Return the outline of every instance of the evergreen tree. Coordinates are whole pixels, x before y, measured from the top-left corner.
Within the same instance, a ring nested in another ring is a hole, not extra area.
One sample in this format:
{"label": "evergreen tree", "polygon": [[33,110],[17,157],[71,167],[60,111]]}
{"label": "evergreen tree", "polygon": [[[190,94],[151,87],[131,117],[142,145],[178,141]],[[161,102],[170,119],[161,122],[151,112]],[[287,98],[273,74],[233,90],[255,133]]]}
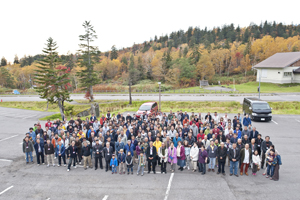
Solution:
{"label": "evergreen tree", "polygon": [[116,48],[114,44],[111,49],[111,53],[110,58],[111,60],[119,58],[118,57],[118,53]]}
{"label": "evergreen tree", "polygon": [[187,45],[184,49],[183,54],[183,55],[185,58],[188,52],[188,48]]}
{"label": "evergreen tree", "polygon": [[51,103],[57,103],[59,107],[62,119],[64,117],[64,113],[65,109],[64,104],[65,101],[72,101],[68,90],[71,86],[69,82],[70,82],[69,75],[70,69],[64,66],[59,65],[60,63],[57,51],[55,50],[58,48],[56,42],[55,43],[51,37],[47,41],[47,46],[43,50],[45,57],[40,61],[38,61],[38,68],[35,75],[35,81],[38,85],[35,89],[39,94],[41,98],[46,100]]}
{"label": "evergreen tree", "polygon": [[19,60],[17,55],[15,55],[14,60],[14,64],[19,64]]}
{"label": "evergreen tree", "polygon": [[5,57],[2,57],[0,66],[6,66],[7,64],[7,59],[6,61]]}
{"label": "evergreen tree", "polygon": [[100,57],[100,51],[99,51],[97,46],[91,46],[91,44],[97,37],[96,33],[93,26],[91,25],[90,21],[85,21],[82,26],[83,26],[85,30],[85,34],[79,36],[80,41],[83,41],[84,43],[79,44],[81,50],[79,50],[81,56],[79,60],[79,65],[82,69],[81,71],[76,74],[79,78],[80,84],[83,89],[87,91],[85,97],[91,101],[92,102],[94,101],[93,92],[93,86],[99,83],[100,82],[97,76],[97,74],[94,70],[94,64],[100,60],[99,55]]}
{"label": "evergreen tree", "polygon": [[134,67],[134,58],[132,54],[130,58],[129,69],[128,77],[129,91],[129,102],[130,106],[132,104],[131,89],[131,85],[134,84],[135,84],[136,76],[135,77],[136,72],[136,69]]}
{"label": "evergreen tree", "polygon": [[14,88],[15,84],[14,86],[15,81],[13,76],[10,73],[5,67],[1,67],[0,70],[0,84],[5,87],[10,88]]}
{"label": "evergreen tree", "polygon": [[145,70],[143,66],[141,57],[138,57],[137,71],[138,77],[137,76],[137,81],[143,80],[145,76]]}
{"label": "evergreen tree", "polygon": [[66,67],[70,68],[72,70],[75,66],[74,55],[72,54],[70,54],[67,59]]}

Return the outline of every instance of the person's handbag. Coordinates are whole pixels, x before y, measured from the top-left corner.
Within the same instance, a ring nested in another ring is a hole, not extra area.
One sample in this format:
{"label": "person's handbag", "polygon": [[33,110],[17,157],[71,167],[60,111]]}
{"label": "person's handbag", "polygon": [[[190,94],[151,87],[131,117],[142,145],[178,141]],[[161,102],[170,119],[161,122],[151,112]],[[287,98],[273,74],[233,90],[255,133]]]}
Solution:
{"label": "person's handbag", "polygon": [[211,163],[210,162],[210,158],[208,156],[207,158],[207,164]]}

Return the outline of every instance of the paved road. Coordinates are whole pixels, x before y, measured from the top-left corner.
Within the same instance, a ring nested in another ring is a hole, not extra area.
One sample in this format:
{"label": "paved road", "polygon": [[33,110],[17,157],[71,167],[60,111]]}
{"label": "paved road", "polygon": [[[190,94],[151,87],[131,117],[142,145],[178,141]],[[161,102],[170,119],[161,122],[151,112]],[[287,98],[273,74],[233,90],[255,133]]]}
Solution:
{"label": "paved road", "polygon": [[55,167],[37,166],[33,164],[26,165],[21,150],[21,143],[25,133],[32,124],[36,122],[40,117],[49,113],[7,108],[0,108],[0,119],[1,123],[0,140],[0,172],[1,176],[0,189],[0,199],[71,199],[77,200],[92,199],[106,199],[111,200],[120,199],[124,200],[135,199],[139,195],[140,199],[148,200],[149,199],[165,199],[168,187],[170,190],[168,200],[198,199],[202,197],[205,199],[257,199],[258,193],[261,199],[297,199],[299,187],[300,174],[298,172],[298,167],[300,164],[299,156],[300,152],[298,145],[300,138],[299,132],[300,126],[300,116],[284,115],[274,115],[273,121],[269,122],[254,122],[253,124],[263,136],[269,135],[276,148],[282,156],[283,164],[280,170],[280,181],[275,182],[265,178],[260,170],[257,177],[248,176],[232,177],[228,176],[230,169],[226,166],[226,176],[218,175],[211,172],[204,176],[190,171],[176,172],[172,175],[169,173],[165,175],[161,174],[147,174],[142,177],[134,175],[113,175],[102,170],[96,170],[91,169],[85,170],[81,167],[67,172],[65,167]]}
{"label": "paved road", "polygon": [[[163,94],[161,98],[162,101],[235,101],[242,102],[245,96],[250,96],[246,94],[241,95],[219,94],[208,94],[204,95],[190,94]],[[266,101],[300,101],[300,94],[279,94],[277,95],[262,95],[261,98]],[[17,96],[0,96],[0,97],[4,102],[11,101],[45,101],[44,99],[40,99],[39,96],[26,96],[21,95]],[[128,95],[114,94],[109,95],[94,95],[95,99],[108,100],[128,100]],[[145,100],[158,101],[158,95],[148,94],[146,95],[133,95],[132,98],[134,100]],[[71,95],[71,99],[77,99],[84,100],[84,95]],[[251,96],[254,96],[252,93]]]}

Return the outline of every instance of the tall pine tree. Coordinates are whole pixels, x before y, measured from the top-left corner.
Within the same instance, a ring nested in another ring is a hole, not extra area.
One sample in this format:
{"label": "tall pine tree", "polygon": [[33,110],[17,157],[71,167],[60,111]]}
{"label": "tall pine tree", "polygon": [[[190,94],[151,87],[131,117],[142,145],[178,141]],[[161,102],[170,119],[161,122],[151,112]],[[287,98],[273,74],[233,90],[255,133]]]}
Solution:
{"label": "tall pine tree", "polygon": [[86,90],[86,98],[92,101],[94,100],[93,93],[93,86],[99,83],[100,82],[97,76],[97,74],[94,70],[94,64],[100,60],[100,51],[99,51],[97,46],[91,46],[91,44],[97,37],[96,33],[93,26],[91,25],[90,21],[85,21],[82,26],[83,26],[85,30],[85,34],[84,35],[80,35],[79,38],[83,43],[79,44],[81,50],[79,50],[81,56],[79,59],[79,66],[83,69],[77,73],[78,78],[79,76],[80,86],[84,89],[82,90]]}
{"label": "tall pine tree", "polygon": [[35,82],[38,86],[34,89],[39,93],[41,99],[45,99],[49,102],[53,104],[54,102],[58,104],[62,119],[64,118],[65,104],[64,106],[65,101],[72,101],[68,90],[71,86],[69,77],[70,69],[64,66],[59,65],[60,61],[58,55],[56,51],[57,47],[57,43],[50,37],[47,41],[46,47],[42,50],[45,56],[42,60],[38,61],[37,69],[35,75]]}
{"label": "tall pine tree", "polygon": [[118,57],[118,53],[116,48],[114,44],[111,49],[111,53],[110,58],[111,60],[119,58]]}

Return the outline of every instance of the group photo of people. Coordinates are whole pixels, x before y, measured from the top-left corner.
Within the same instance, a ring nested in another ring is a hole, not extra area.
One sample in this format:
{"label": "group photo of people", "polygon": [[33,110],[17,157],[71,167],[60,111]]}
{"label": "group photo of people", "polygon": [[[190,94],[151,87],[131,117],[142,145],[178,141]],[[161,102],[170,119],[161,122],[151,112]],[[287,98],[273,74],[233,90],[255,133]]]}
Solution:
{"label": "group photo of people", "polygon": [[239,113],[231,119],[226,113],[221,116],[216,112],[212,113],[189,113],[180,111],[174,112],[172,110],[168,113],[159,112],[151,113],[145,111],[142,115],[115,113],[108,112],[97,117],[93,114],[82,121],[80,117],[49,120],[43,125],[39,122],[28,127],[23,143],[22,148],[27,164],[34,163],[48,167],[66,167],[66,171],[75,170],[79,165],[85,170],[89,169],[100,170],[114,174],[125,175],[141,175],[159,172],[163,174],[187,171],[204,175],[208,173],[214,173],[226,176],[225,169],[229,167],[229,176],[253,176],[262,175],[271,180],[279,181],[279,169],[282,164],[281,157],[275,146],[271,141],[271,137],[266,133],[262,133],[256,129],[248,115],[243,116]]}

